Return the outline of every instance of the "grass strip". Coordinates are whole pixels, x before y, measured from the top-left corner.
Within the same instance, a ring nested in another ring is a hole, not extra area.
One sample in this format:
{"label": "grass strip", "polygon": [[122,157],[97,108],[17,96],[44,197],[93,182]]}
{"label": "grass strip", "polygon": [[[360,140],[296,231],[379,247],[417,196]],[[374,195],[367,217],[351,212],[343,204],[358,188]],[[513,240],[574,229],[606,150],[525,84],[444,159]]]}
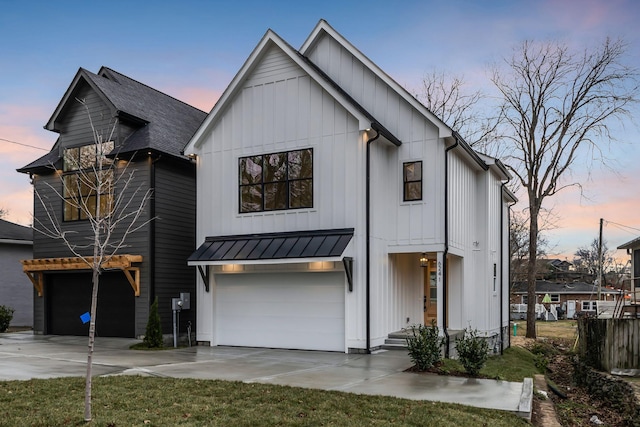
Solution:
{"label": "grass strip", "polygon": [[0,426],[166,426],[291,426],[295,425],[316,426],[411,425],[420,426],[525,426],[530,424],[514,415],[503,411],[481,409],[461,405],[308,389],[283,386],[213,380],[178,379],[134,376],[95,377],[93,389],[93,421],[88,424],[83,421],[84,380],[80,378],[63,378],[0,382]]}

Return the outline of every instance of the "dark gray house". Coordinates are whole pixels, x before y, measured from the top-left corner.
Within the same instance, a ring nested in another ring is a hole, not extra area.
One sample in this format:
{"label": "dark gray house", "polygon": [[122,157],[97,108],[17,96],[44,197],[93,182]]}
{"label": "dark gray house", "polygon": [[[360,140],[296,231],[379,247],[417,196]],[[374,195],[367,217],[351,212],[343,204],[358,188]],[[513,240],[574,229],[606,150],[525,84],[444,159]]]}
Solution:
{"label": "dark gray house", "polygon": [[[96,324],[96,336],[137,337],[144,335],[150,306],[157,296],[164,334],[172,333],[172,299],[184,292],[189,292],[193,301],[190,310],[180,313],[181,331],[185,330],[187,322],[195,323],[195,272],[185,263],[195,244],[195,167],[192,160],[182,154],[181,150],[206,116],[204,112],[106,67],[102,67],[97,74],[80,68],[46,125],[46,129],[60,134],[50,153],[17,170],[30,175],[37,196],[34,200],[34,228],[50,223],[48,215],[54,215],[61,228],[81,238],[92,236],[89,222],[80,210],[67,200],[76,192],[90,204],[96,205],[95,199],[80,186],[62,185],[79,179],[80,169],[86,170],[96,166],[94,131],[102,137],[110,151],[108,156],[116,172],[126,164],[126,174],[133,172],[135,181],[127,190],[138,189],[131,206],[137,207],[139,197],[150,189],[153,194],[143,213],[144,227],[131,234],[101,275]],[[65,335],[88,335],[88,325],[79,317],[90,310],[91,274],[63,243],[35,231],[33,245],[33,258],[23,263],[35,289],[34,320],[34,333]],[[116,181],[113,198],[117,198],[124,189]],[[93,250],[88,246],[81,255],[90,256]],[[43,208],[40,198],[46,201],[47,209]]]}
{"label": "dark gray house", "polygon": [[0,219],[0,273],[0,304],[15,309],[10,326],[29,327],[33,326],[33,288],[29,280],[24,274],[20,260],[31,258],[33,242],[31,228]]}

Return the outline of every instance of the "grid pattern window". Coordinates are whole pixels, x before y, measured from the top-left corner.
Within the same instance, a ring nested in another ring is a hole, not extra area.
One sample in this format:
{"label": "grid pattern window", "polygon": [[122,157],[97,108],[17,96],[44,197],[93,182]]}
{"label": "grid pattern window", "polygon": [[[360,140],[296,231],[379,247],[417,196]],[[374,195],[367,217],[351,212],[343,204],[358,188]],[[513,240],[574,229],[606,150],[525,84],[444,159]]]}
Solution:
{"label": "grid pattern window", "polygon": [[550,294],[550,297],[551,303],[560,303],[560,295],[558,294]]}
{"label": "grid pattern window", "polygon": [[582,301],[582,311],[596,311],[596,301]]}
{"label": "grid pattern window", "polygon": [[415,161],[413,162],[407,162],[403,163],[403,201],[417,201],[422,200],[422,161]]}
{"label": "grid pattern window", "polygon": [[93,144],[65,149],[63,157],[63,194],[64,200],[63,217],[64,221],[73,221],[84,220],[97,215],[99,209],[102,215],[111,210],[114,201],[113,176],[113,171],[110,167],[113,161],[105,156],[114,149],[114,143],[110,141],[100,144]]}
{"label": "grid pattern window", "polygon": [[240,213],[309,208],[313,207],[313,149],[307,149],[245,157],[239,158],[239,207]]}

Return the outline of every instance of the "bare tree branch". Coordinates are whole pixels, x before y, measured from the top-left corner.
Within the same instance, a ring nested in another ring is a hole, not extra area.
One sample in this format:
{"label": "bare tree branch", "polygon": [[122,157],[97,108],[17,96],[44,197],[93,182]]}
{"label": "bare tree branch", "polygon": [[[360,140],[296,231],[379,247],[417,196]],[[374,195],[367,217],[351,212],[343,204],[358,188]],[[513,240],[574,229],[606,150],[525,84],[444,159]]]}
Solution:
{"label": "bare tree branch", "polygon": [[[136,179],[134,171],[129,169],[131,160],[125,161],[109,155],[119,149],[114,137],[118,121],[106,120],[110,129],[107,133],[99,128],[84,100],[78,99],[86,111],[93,138],[92,144],[64,150],[63,171],[57,170],[54,164],[50,165],[58,179],[53,183],[44,181],[42,190],[34,185],[35,201],[42,208],[43,216],[34,216],[34,230],[51,239],[61,241],[75,257],[83,261],[92,272],[92,294],[85,390],[85,421],[91,421],[91,398],[92,358],[95,335],[99,280],[104,265],[127,246],[126,242],[131,235],[145,226],[155,218],[145,218],[147,204],[152,196],[152,188],[143,192],[143,187]],[[49,196],[61,201],[65,212],[69,211],[76,215],[73,219],[82,220],[79,226],[84,232],[73,231],[58,217]],[[99,123],[105,124],[104,118]]]}
{"label": "bare tree branch", "polygon": [[[529,301],[535,301],[535,277],[540,215],[545,200],[566,188],[581,184],[567,181],[567,177],[578,158],[590,162],[607,162],[602,149],[614,140],[610,126],[614,120],[622,120],[630,115],[630,106],[638,102],[638,71],[625,65],[623,61],[627,45],[621,40],[613,41],[607,38],[601,45],[580,53],[572,53],[566,45],[552,42],[542,43],[527,41],[521,44],[505,62],[506,69],[494,68],[491,80],[502,96],[504,119],[498,132],[512,148],[506,162],[527,195],[529,216],[529,242],[528,289]],[[534,305],[528,307],[527,336],[535,339],[535,324]]]}

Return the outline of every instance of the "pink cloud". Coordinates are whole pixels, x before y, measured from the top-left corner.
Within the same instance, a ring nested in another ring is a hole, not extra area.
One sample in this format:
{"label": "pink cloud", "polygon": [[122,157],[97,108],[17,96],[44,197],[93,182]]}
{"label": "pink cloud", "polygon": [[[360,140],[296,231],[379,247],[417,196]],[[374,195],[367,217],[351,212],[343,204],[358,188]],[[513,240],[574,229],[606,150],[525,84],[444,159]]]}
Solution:
{"label": "pink cloud", "polygon": [[223,92],[216,89],[207,89],[200,87],[183,87],[181,88],[176,88],[175,92],[178,94],[178,98],[187,103],[203,111],[208,112],[211,110]]}
{"label": "pink cloud", "polygon": [[[48,152],[56,140],[56,134],[46,131],[42,127],[49,116],[42,108],[29,106],[0,104],[0,171],[2,185],[0,189],[0,207],[8,210],[7,220],[24,225],[30,224],[33,201],[32,189],[28,176],[17,172],[16,169],[24,166]],[[41,150],[31,147],[41,147]]]}
{"label": "pink cloud", "polygon": [[610,0],[606,1],[596,0],[551,0],[538,3],[541,11],[550,21],[555,23],[554,27],[563,28],[573,33],[580,32],[585,32],[596,29],[600,27],[619,26],[622,22],[627,22],[631,16],[631,10],[637,6],[633,0]]}

